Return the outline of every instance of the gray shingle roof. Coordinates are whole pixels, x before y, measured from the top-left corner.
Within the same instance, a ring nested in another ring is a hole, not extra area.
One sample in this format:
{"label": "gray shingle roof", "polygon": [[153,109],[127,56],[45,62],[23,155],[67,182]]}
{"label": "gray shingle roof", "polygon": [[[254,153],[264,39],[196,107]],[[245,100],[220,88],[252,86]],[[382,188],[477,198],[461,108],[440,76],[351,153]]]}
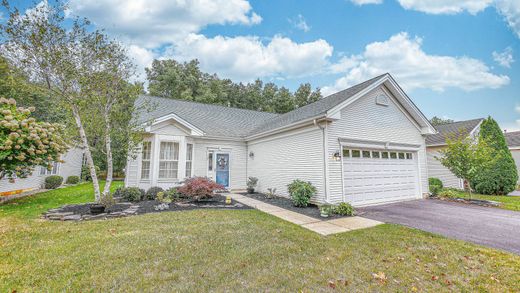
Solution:
{"label": "gray shingle roof", "polygon": [[328,111],[374,83],[386,74],[383,74],[359,84],[321,99],[313,103],[299,108],[284,114],[277,114],[213,105],[173,99],[142,95],[137,99],[135,105],[140,110],[136,121],[142,124],[167,115],[173,113],[201,130],[208,136],[216,136],[240,138],[261,133],[324,114]]}
{"label": "gray shingle roof", "polygon": [[237,138],[244,137],[254,128],[260,124],[268,120],[278,116],[278,114],[226,107],[224,106],[212,105],[173,99],[141,95],[135,102],[136,107],[140,110],[140,114],[137,119],[139,123],[145,123],[167,115],[173,113],[201,130],[208,136],[213,136],[232,137]]}
{"label": "gray shingle roof", "polygon": [[508,145],[510,147],[519,147],[520,145],[520,131],[515,131],[517,132],[511,132],[505,133],[505,137]]}
{"label": "gray shingle roof", "polygon": [[466,135],[470,133],[484,118],[478,118],[480,119],[475,119],[463,121],[459,121],[452,123],[441,125],[435,126],[438,132],[437,134],[428,135],[426,138],[426,146],[438,145],[442,145],[446,144],[446,138],[458,137],[462,134]]}

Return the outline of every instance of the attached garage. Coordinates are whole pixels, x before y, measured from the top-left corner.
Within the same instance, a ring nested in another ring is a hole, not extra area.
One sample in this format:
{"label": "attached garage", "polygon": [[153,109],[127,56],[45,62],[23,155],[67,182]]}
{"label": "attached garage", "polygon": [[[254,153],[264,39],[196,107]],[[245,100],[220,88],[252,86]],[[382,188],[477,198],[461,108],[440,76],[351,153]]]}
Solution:
{"label": "attached garage", "polygon": [[348,201],[357,206],[416,199],[420,195],[419,186],[419,174],[417,158],[418,156],[416,151],[398,150],[390,150],[366,149],[343,147],[342,154],[344,196]]}

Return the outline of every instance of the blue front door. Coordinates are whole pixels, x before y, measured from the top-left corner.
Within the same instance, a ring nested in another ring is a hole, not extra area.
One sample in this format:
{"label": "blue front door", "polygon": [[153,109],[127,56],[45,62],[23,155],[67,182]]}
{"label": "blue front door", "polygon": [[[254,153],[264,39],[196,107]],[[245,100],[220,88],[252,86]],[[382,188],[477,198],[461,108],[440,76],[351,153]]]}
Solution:
{"label": "blue front door", "polygon": [[229,187],[229,154],[225,154],[221,153],[216,155],[216,182],[226,187]]}

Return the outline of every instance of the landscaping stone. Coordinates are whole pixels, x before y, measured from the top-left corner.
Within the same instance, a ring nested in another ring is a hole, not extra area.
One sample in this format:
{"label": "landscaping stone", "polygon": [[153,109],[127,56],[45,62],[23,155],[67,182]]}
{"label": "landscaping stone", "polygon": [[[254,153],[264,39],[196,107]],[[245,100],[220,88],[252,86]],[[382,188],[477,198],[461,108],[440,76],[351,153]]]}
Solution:
{"label": "landscaping stone", "polygon": [[[164,204],[160,202],[153,200],[144,201],[132,203],[126,202],[118,202],[103,213],[96,215],[90,214],[90,207],[93,203],[66,205],[61,207],[48,210],[42,217],[49,220],[75,221],[90,220],[118,218],[140,214],[156,212],[176,211],[200,209],[250,209],[249,206],[233,201],[232,204],[225,204],[225,196],[218,195],[211,199],[201,202],[184,201],[186,202],[173,202],[169,204]],[[156,208],[160,206],[163,208]]]}

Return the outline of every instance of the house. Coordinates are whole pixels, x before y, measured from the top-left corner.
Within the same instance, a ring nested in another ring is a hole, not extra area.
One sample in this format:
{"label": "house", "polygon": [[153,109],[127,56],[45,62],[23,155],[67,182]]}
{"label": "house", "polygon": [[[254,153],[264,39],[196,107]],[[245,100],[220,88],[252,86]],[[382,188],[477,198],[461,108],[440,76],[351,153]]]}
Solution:
{"label": "house", "polygon": [[137,108],[152,108],[147,111],[138,111],[136,119],[145,125],[145,137],[141,146],[130,154],[127,162],[125,184],[146,189],[152,186],[167,188],[178,184],[185,178],[193,176],[206,176],[232,190],[244,190],[249,176],[256,177],[260,180],[256,189],[265,193],[268,188],[276,188],[277,195],[288,196],[287,185],[295,179],[310,181],[317,189],[317,194],[312,200],[317,203],[330,203],[349,202],[357,206],[421,198],[428,192],[428,184],[425,136],[437,132],[417,107],[389,74],[384,74],[284,114],[275,114],[148,96],[140,96],[136,103]]}
{"label": "house", "polygon": [[[515,160],[516,166],[519,173],[520,175],[520,131],[515,131],[517,132],[506,132],[505,135],[506,141],[510,150],[514,160]],[[520,186],[520,177],[518,183]]]}
{"label": "house", "polygon": [[0,180],[0,196],[5,196],[19,193],[36,189],[43,188],[46,176],[57,175],[62,176],[66,180],[68,176],[80,176],[83,160],[83,149],[75,147],[68,150],[62,157],[63,162],[55,162],[52,169],[50,171],[45,167],[40,166],[36,167],[32,174],[26,178],[19,178],[12,182],[5,178]]}
{"label": "house", "polygon": [[443,186],[448,187],[463,189],[463,183],[462,179],[458,178],[447,168],[443,166],[437,158],[441,156],[440,151],[447,146],[446,139],[450,138],[452,139],[460,137],[460,135],[469,135],[472,137],[478,137],[480,126],[483,120],[485,120],[483,118],[461,121],[436,126],[438,133],[426,136],[428,176],[439,179],[443,182]]}

